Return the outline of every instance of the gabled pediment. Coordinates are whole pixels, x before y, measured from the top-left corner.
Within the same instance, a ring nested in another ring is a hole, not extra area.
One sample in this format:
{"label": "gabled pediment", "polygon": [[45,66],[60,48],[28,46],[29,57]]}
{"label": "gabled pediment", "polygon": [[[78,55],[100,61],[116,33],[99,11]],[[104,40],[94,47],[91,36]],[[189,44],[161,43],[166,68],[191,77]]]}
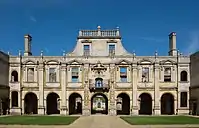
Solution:
{"label": "gabled pediment", "polygon": [[138,60],[138,64],[153,64],[153,61],[147,58],[145,58],[139,61]]}
{"label": "gabled pediment", "polygon": [[82,40],[81,43],[92,43],[92,41],[90,40]]}
{"label": "gabled pediment", "polygon": [[112,39],[110,40],[108,40],[107,43],[117,43],[117,41]]}
{"label": "gabled pediment", "polygon": [[116,62],[116,64],[127,65],[131,64],[133,62],[126,60],[122,59],[124,60],[120,60]]}
{"label": "gabled pediment", "polygon": [[176,64],[176,62],[172,60],[164,60],[160,61],[160,64],[163,65],[171,65]]}
{"label": "gabled pediment", "polygon": [[66,63],[68,64],[75,65],[82,64],[82,62],[78,60],[72,60]]}
{"label": "gabled pediment", "polygon": [[38,64],[34,61],[29,59],[25,61],[22,63],[28,65],[33,65]]}
{"label": "gabled pediment", "polygon": [[57,64],[61,63],[57,60],[50,60],[46,61],[46,64]]}

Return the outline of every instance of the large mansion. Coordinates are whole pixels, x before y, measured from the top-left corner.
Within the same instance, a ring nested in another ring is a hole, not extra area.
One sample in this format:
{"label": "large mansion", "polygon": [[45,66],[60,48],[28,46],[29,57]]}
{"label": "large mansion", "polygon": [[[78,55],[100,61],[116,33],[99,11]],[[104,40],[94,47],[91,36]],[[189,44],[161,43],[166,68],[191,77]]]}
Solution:
{"label": "large mansion", "polygon": [[190,57],[179,54],[179,53],[176,47],[176,33],[172,32],[169,36],[169,47],[168,56],[159,56],[157,52],[154,52],[154,56],[136,56],[136,53],[130,53],[123,47],[119,28],[108,30],[103,30],[98,26],[97,30],[80,30],[74,50],[70,53],[65,53],[61,56],[45,56],[42,51],[40,56],[36,56],[32,55],[31,46],[32,37],[29,35],[24,35],[25,43],[25,50],[24,54],[19,53],[19,55],[15,56],[10,55],[9,60],[10,65],[9,72],[10,100],[10,114],[61,114],[65,115],[70,114],[76,114],[89,115],[97,113],[112,115],[132,115],[145,114],[149,115],[172,114],[189,114],[189,102],[190,72]]}

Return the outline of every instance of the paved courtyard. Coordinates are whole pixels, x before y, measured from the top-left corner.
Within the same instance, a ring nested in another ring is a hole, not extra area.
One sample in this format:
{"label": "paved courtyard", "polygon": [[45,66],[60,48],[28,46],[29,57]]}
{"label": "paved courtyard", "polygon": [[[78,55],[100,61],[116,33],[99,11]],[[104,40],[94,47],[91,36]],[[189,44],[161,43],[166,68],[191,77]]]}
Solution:
{"label": "paved courtyard", "polygon": [[199,125],[166,125],[168,126],[156,125],[151,126],[143,125],[134,125],[134,126],[127,123],[118,117],[116,116],[97,115],[96,115],[92,115],[94,116],[82,116],[72,124],[70,125],[63,126],[58,125],[54,126],[39,126],[33,125],[29,126],[25,125],[19,126],[21,125],[0,125],[0,128],[174,128],[176,127],[181,128],[190,127],[199,128]]}

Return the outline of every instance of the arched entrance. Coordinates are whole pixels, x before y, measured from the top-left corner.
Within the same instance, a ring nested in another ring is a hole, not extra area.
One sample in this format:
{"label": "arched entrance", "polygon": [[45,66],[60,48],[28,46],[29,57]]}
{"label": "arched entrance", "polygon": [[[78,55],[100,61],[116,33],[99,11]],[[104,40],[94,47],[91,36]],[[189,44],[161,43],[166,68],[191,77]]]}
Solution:
{"label": "arched entrance", "polygon": [[82,114],[82,98],[80,94],[76,93],[72,93],[69,97],[69,112],[70,116],[72,114]]}
{"label": "arched entrance", "polygon": [[146,93],[143,93],[139,96],[140,100],[140,107],[139,114],[147,115],[151,115],[152,113],[152,98],[150,94]]}
{"label": "arched entrance", "polygon": [[120,115],[129,115],[130,113],[130,97],[125,93],[120,93],[117,97],[117,114]]}
{"label": "arched entrance", "polygon": [[169,93],[166,93],[162,95],[161,100],[161,114],[165,114],[170,115],[174,114],[174,99],[173,95]]}
{"label": "arched entrance", "polygon": [[24,108],[25,112],[24,110],[25,114],[37,114],[38,112],[38,100],[36,94],[35,94],[31,92],[30,92],[26,94],[24,100]]}
{"label": "arched entrance", "polygon": [[59,106],[60,98],[59,100],[59,95],[53,92],[51,94],[50,92],[47,96],[46,103],[47,101],[46,105],[47,103],[47,114],[60,114]]}
{"label": "arched entrance", "polygon": [[107,96],[101,93],[97,93],[93,95],[91,99],[91,114],[101,113],[102,114],[108,114],[108,98],[106,97]]}

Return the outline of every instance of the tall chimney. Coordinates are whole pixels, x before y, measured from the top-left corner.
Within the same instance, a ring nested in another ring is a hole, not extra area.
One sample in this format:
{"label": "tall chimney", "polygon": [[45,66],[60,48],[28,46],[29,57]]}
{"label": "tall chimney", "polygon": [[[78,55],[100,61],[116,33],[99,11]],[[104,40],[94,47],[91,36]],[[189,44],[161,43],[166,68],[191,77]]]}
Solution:
{"label": "tall chimney", "polygon": [[176,34],[177,33],[173,32],[169,34],[169,56],[177,56],[176,42]]}
{"label": "tall chimney", "polygon": [[25,39],[24,44],[25,47],[24,56],[31,56],[32,54],[31,49],[31,45],[32,37],[28,34],[24,36],[24,41]]}

